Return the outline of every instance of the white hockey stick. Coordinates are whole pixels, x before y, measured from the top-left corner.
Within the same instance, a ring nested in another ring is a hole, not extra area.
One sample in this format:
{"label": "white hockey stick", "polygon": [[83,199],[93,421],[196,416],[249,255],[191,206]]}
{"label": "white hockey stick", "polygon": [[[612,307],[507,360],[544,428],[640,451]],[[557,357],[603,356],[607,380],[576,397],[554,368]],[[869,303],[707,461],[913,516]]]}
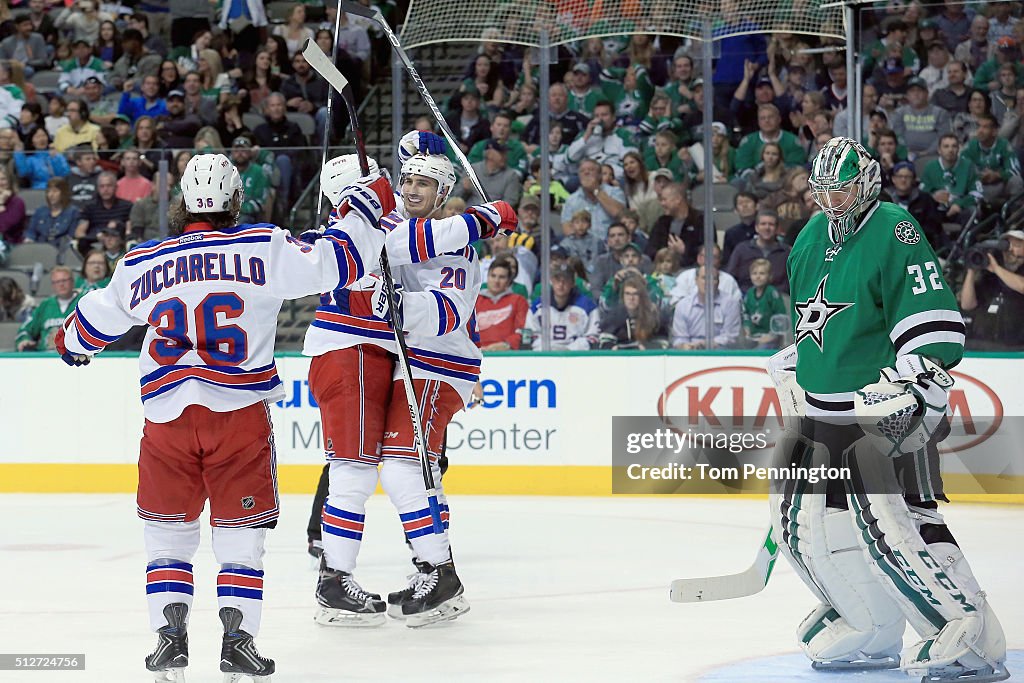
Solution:
{"label": "white hockey stick", "polygon": [[[415,446],[419,456],[434,532],[442,535],[444,531],[437,492],[419,412],[404,333],[392,275],[385,247],[380,254],[380,265],[391,314],[393,332],[398,349],[398,360],[414,432]],[[302,52],[307,62],[336,90],[342,95],[350,118],[350,127],[354,135],[361,170],[364,176],[370,174],[362,131],[359,124],[351,89],[347,80],[313,40],[307,40]]]}
{"label": "white hockey stick", "polygon": [[737,574],[699,578],[679,579],[672,581],[670,588],[670,599],[674,602],[706,602],[744,597],[756,594],[765,588],[778,556],[778,545],[773,536],[773,529],[770,527],[764,541],[752,565],[746,570]]}
{"label": "white hockey stick", "polygon": [[460,147],[451,129],[441,113],[431,94],[401,44],[398,38],[388,24],[379,9],[367,7],[351,0],[338,0],[343,11],[370,19],[378,24],[388,39],[413,81],[423,100],[430,110],[448,143],[449,147],[458,159],[478,194],[485,203],[489,200],[475,171]]}

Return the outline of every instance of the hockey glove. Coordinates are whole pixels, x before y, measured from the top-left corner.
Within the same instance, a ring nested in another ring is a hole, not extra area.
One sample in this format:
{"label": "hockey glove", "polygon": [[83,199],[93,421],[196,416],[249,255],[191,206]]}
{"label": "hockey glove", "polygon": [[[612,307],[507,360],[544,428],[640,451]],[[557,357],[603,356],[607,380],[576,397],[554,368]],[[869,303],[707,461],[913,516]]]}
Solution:
{"label": "hockey glove", "polygon": [[55,345],[56,349],[60,354],[61,360],[70,366],[77,367],[90,364],[91,356],[84,354],[74,354],[67,350],[65,342],[65,329],[63,325],[58,330],[55,337]]}
{"label": "hockey glove", "polygon": [[339,201],[338,216],[345,217],[349,211],[356,210],[372,227],[379,227],[380,219],[395,209],[396,205],[393,189],[387,176],[382,173],[375,176],[369,176],[361,178],[355,183],[345,188],[341,193]]}
{"label": "hockey glove", "polygon": [[411,131],[403,136],[399,144],[399,153],[400,161],[404,163],[408,159],[418,153],[429,154],[445,154],[447,150],[447,145],[444,138],[431,132]]}
{"label": "hockey glove", "polygon": [[507,202],[501,200],[467,208],[466,213],[478,219],[480,226],[480,239],[488,239],[500,234],[509,235],[515,232],[518,226],[518,217],[512,206]]}
{"label": "hockey glove", "polygon": [[[392,320],[392,311],[387,291],[382,277],[377,275],[373,275],[373,292],[371,298],[372,313],[375,318],[389,322]],[[402,302],[403,298],[400,284],[395,283],[395,293],[399,316],[401,316],[403,303]]]}
{"label": "hockey glove", "polygon": [[936,434],[941,431],[948,403],[948,392],[955,382],[947,372],[926,357],[908,354],[897,359],[896,368],[882,369],[880,382],[868,385],[855,394],[855,409],[859,423],[866,433],[880,440],[883,449],[890,457],[917,452],[925,448]]}
{"label": "hockey glove", "polygon": [[323,236],[323,228],[317,228],[304,231],[299,235],[297,239],[302,242],[308,244],[314,244],[319,238]]}

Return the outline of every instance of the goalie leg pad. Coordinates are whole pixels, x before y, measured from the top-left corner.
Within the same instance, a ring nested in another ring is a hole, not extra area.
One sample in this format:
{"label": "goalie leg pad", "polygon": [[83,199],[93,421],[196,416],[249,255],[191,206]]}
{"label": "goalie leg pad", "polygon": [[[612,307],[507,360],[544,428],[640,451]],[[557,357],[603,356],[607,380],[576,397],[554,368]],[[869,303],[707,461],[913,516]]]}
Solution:
{"label": "goalie leg pad", "polygon": [[856,538],[852,519],[849,511],[827,508],[810,535],[810,547],[804,558],[805,563],[827,597],[828,609],[823,612],[820,607],[810,614],[798,630],[801,648],[816,664],[815,668],[859,668],[863,669],[892,668],[897,665],[905,624],[904,617],[863,561]]}
{"label": "goalie leg pad", "polygon": [[[770,497],[774,527],[779,531],[780,548],[801,578],[822,603],[798,626],[797,635],[801,648],[817,668],[870,669],[897,667],[905,622],[899,609],[893,605],[884,589],[863,562],[851,516],[847,510],[826,507],[826,497],[821,494],[804,494],[805,487],[795,482],[782,491],[773,490]],[[816,453],[827,456],[827,448],[804,437],[784,437],[778,445],[792,451],[785,459],[799,461],[799,465],[810,465]]]}
{"label": "goalie leg pad", "polygon": [[[1001,675],[1006,656],[1005,638],[1000,624],[959,548],[948,542],[925,544],[919,529],[928,525],[943,525],[942,516],[935,510],[908,506],[901,495],[852,493],[849,498],[855,517],[864,554],[871,568],[922,640],[903,652],[904,668],[908,673],[938,680],[955,680],[965,673],[974,672],[981,676]],[[999,678],[970,678],[962,680],[1003,680]]]}

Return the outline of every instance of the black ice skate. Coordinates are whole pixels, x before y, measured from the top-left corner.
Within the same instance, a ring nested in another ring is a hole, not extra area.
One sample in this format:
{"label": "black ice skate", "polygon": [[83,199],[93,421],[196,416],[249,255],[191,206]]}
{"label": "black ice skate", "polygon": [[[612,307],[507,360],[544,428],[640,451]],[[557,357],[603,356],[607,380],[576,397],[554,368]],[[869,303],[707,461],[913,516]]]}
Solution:
{"label": "black ice skate", "polygon": [[253,637],[247,632],[240,630],[242,619],[242,612],[235,608],[225,607],[220,609],[219,615],[224,627],[221,655],[220,669],[224,674],[223,683],[236,683],[244,677],[248,677],[255,683],[271,683],[271,675],[275,670],[275,661],[260,656],[254,644]]}
{"label": "black ice skate", "polygon": [[378,594],[366,592],[356,581],[350,573],[332,569],[326,565],[326,558],[321,558],[320,576],[316,591],[317,602],[319,606],[314,616],[316,622],[323,625],[349,627],[370,627],[382,625],[386,620],[386,606]]}
{"label": "black ice skate", "polygon": [[457,575],[453,564],[449,562],[434,567],[409,598],[401,604],[402,613],[406,620],[406,625],[415,628],[455,619],[469,611],[470,607],[463,595],[464,591],[463,586]]}
{"label": "black ice skate", "polygon": [[157,631],[158,641],[155,651],[146,657],[145,661],[147,669],[155,674],[154,681],[161,683],[167,682],[184,683],[184,670],[188,663],[188,641],[186,627],[187,605],[183,603],[173,603],[165,606],[163,612],[168,624]]}
{"label": "black ice skate", "polygon": [[402,604],[411,599],[418,589],[428,578],[433,568],[429,563],[413,560],[413,562],[417,569],[415,573],[408,575],[408,586],[401,590],[389,593],[387,597],[387,615],[395,619],[403,620],[406,618],[402,611]]}

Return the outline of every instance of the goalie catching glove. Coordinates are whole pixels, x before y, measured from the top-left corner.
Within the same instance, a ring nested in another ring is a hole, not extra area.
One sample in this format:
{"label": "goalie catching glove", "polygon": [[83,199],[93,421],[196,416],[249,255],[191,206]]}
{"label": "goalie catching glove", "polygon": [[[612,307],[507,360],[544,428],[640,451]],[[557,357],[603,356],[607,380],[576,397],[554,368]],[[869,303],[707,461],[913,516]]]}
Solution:
{"label": "goalie catching glove", "polygon": [[883,449],[890,457],[917,452],[926,447],[928,443],[941,428],[948,404],[948,392],[955,382],[946,371],[925,356],[907,355],[898,358],[895,368],[882,369],[880,382],[868,385],[856,392],[854,403],[859,424],[867,434],[880,440],[884,445]]}
{"label": "goalie catching glove", "polygon": [[467,208],[466,213],[477,218],[480,224],[480,239],[489,239],[499,234],[510,235],[515,232],[518,226],[518,217],[512,206],[507,202],[499,200]]}

